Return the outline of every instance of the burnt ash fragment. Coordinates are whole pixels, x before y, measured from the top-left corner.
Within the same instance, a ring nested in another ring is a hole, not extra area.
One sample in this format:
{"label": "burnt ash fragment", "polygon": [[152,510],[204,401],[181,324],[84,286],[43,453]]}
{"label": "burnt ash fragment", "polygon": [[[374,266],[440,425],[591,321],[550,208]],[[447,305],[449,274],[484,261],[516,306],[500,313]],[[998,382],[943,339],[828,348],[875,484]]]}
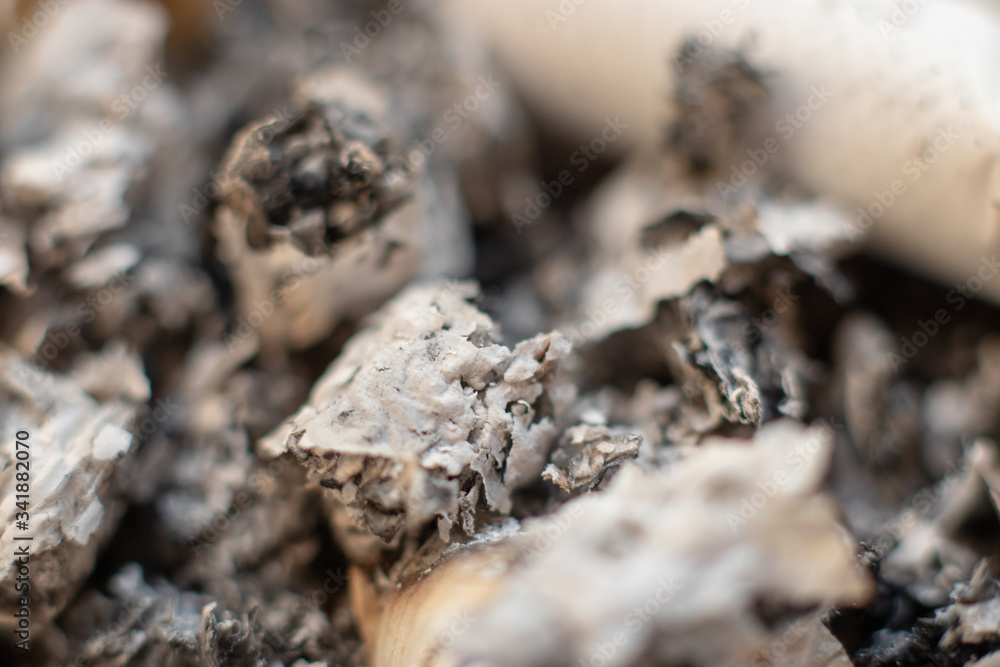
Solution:
{"label": "burnt ash fragment", "polygon": [[683,43],[676,56],[676,62],[668,65],[680,69],[674,92],[674,101],[679,111],[677,121],[668,129],[667,144],[671,151],[685,158],[691,173],[702,174],[728,165],[735,150],[744,144],[754,115],[769,99],[769,92],[764,82],[764,75],[750,64],[740,52],[702,46],[695,37],[690,37]]}
{"label": "burnt ash fragment", "polygon": [[232,178],[224,196],[227,205],[247,221],[246,233],[249,246],[256,249],[270,248],[277,239],[289,238],[295,247],[312,256],[325,255],[340,242],[359,233],[405,202],[410,195],[411,175],[394,153],[379,121],[361,110],[348,108],[337,100],[321,103],[310,101],[285,118],[274,113],[244,129],[235,140],[224,169]]}
{"label": "burnt ash fragment", "polygon": [[[479,512],[510,513],[512,491],[537,479],[558,436],[566,406],[576,392],[559,371],[560,361],[571,353],[570,343],[557,332],[540,334],[510,349],[494,341],[496,327],[490,318],[468,302],[478,291],[469,283],[439,283],[408,288],[376,314],[370,326],[354,336],[316,384],[307,403],[260,444],[261,453],[273,457],[287,451],[298,459],[328,490],[332,527],[354,559],[371,559],[378,550],[398,545],[397,537],[420,535],[426,526],[436,524],[442,542],[450,541],[453,526],[472,536]],[[380,546],[367,538],[374,535],[384,543]]]}
{"label": "burnt ash fragment", "polygon": [[638,457],[643,436],[606,427],[584,424],[568,429],[551,457],[551,462],[543,471],[542,476],[566,491],[572,492],[582,489],[590,491],[597,488],[626,462]]}

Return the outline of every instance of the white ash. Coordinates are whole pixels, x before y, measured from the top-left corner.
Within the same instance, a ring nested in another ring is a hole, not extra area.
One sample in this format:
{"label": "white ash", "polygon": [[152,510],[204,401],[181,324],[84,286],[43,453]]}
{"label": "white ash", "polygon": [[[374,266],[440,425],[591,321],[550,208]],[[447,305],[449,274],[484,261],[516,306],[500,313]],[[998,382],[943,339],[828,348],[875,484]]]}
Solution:
{"label": "white ash", "polygon": [[[66,261],[86,254],[98,236],[126,225],[132,212],[125,195],[139,186],[152,159],[180,123],[176,95],[158,58],[169,24],[166,12],[152,4],[122,2],[118,0],[85,0],[59,9],[46,27],[3,72],[5,125],[2,139],[9,149],[0,168],[0,183],[5,212],[30,228],[29,243],[43,265],[62,266]],[[49,112],[58,108],[58,118]]]}
{"label": "white ash", "polygon": [[984,509],[999,514],[997,500],[1000,489],[1000,456],[994,443],[980,438],[970,448],[961,466],[957,466],[945,477],[913,494],[911,501],[883,524],[879,533],[872,538],[879,554],[883,556],[882,571],[886,580],[905,588],[914,599],[932,608],[945,604],[955,585],[970,578],[979,559],[973,543],[963,526]]}
{"label": "white ash", "polygon": [[118,399],[128,403],[140,403],[149,400],[151,395],[149,380],[144,373],[141,360],[121,339],[108,342],[100,353],[82,353],[74,358],[74,364],[69,376],[84,390],[98,400],[103,402],[111,399]]}
{"label": "white ash", "polygon": [[84,0],[59,7],[41,31],[21,47],[17,57],[5,61],[0,75],[0,83],[7,93],[0,103],[6,121],[0,135],[5,146],[22,143],[26,137],[42,136],[53,127],[65,124],[70,116],[89,114],[100,119],[105,112],[118,117],[123,109],[130,110],[121,96],[148,75],[146,68],[158,59],[170,19],[164,8],[152,3],[133,3],[122,0]]}
{"label": "white ash", "polygon": [[551,456],[551,461],[542,472],[542,476],[566,491],[574,491],[584,487],[588,490],[593,490],[627,461],[637,458],[643,437],[623,430],[586,424],[581,424],[567,430]]}
{"label": "white ash", "polygon": [[[851,539],[838,524],[836,506],[821,490],[832,442],[829,430],[784,420],[764,426],[751,442],[734,439],[711,439],[698,448],[688,448],[682,461],[668,469],[650,473],[628,465],[615,476],[606,490],[571,499],[552,516],[524,522],[523,531],[496,544],[491,553],[473,549],[468,553],[485,573],[465,576],[470,590],[462,593],[462,576],[448,581],[475,622],[446,648],[433,651],[435,636],[415,636],[411,627],[435,627],[434,622],[407,618],[406,608],[434,613],[431,602],[443,584],[427,576],[428,590],[420,591],[421,581],[389,600],[375,655],[404,657],[432,656],[434,666],[478,660],[497,667],[587,663],[596,652],[610,665],[683,664],[699,667],[743,665],[766,659],[768,649],[799,624],[804,628],[788,651],[803,658],[798,665],[850,665],[843,649],[814,615],[833,606],[865,603],[872,591],[871,582],[856,563]],[[461,568],[461,559],[455,558],[439,567]],[[445,621],[454,619],[454,609],[446,607]],[[603,642],[610,642],[614,650],[600,651]],[[754,493],[766,498],[752,504]],[[761,485],[772,485],[765,495]]]}
{"label": "white ash", "polygon": [[585,276],[578,310],[583,320],[586,313],[599,312],[605,317],[591,318],[595,329],[586,337],[599,339],[614,331],[644,325],[654,319],[658,301],[682,297],[699,282],[717,280],[726,266],[723,230],[716,221],[716,212],[706,208],[706,201],[692,193],[678,192],[664,186],[664,178],[658,169],[643,163],[633,163],[616,173],[595,192],[586,210],[587,226],[596,255],[596,267]]}
{"label": "white ash", "polygon": [[261,450],[273,456],[289,450],[347,505],[353,520],[388,542],[402,531],[411,535],[436,519],[441,538],[446,542],[455,523],[467,534],[474,534],[476,514],[482,506],[505,514],[511,510],[511,491],[539,476],[559,427],[560,414],[574,392],[571,384],[560,382],[556,364],[570,353],[570,343],[558,333],[542,334],[521,343],[512,350],[494,342],[497,334],[492,320],[468,302],[478,292],[472,284],[445,283],[411,287],[382,309],[368,328],[355,336],[315,385],[308,403],[281,427],[261,442]]}
{"label": "white ash", "polygon": [[709,423],[703,412],[686,398],[684,392],[676,385],[661,386],[655,381],[647,379],[638,383],[633,390],[627,393],[613,387],[604,387],[595,393],[581,396],[575,407],[583,421],[598,426],[613,424],[628,424],[627,431],[642,438],[636,461],[643,467],[651,466],[662,467],[669,465],[668,461],[676,458],[679,449],[671,445],[694,445],[715,426]]}
{"label": "white ash", "polygon": [[[681,363],[706,378],[709,382],[699,382],[696,386],[704,387],[708,406],[714,406],[728,421],[759,425],[764,417],[761,390],[754,377],[754,357],[752,351],[741,345],[741,329],[748,319],[741,305],[734,302],[713,300],[704,292],[699,292],[687,302],[693,319],[689,345],[673,344]],[[717,387],[720,401],[712,401],[713,387]]]}
{"label": "white ash", "polygon": [[596,190],[585,206],[584,217],[591,244],[595,248],[594,267],[583,277],[576,319],[593,323],[593,330],[583,332],[586,339],[599,340],[616,331],[641,326],[654,320],[658,302],[685,296],[700,281],[718,282],[734,293],[741,287],[739,274],[759,275],[763,269],[753,265],[771,256],[786,256],[841,301],[851,296],[849,283],[838,273],[832,261],[846,245],[850,219],[828,202],[777,199],[751,188],[727,200],[705,192],[699,185],[679,172],[675,160],[641,158],[626,163]]}
{"label": "white ash", "polygon": [[[77,305],[113,284],[113,300],[102,302],[94,320],[87,316],[88,334],[104,340],[127,329],[136,336],[152,336],[158,327],[175,328],[207,313],[214,304],[205,274],[195,267],[200,249],[192,228],[181,219],[178,204],[191,197],[189,189],[204,161],[190,133],[188,111],[178,89],[180,82],[164,63],[163,53],[171,21],[167,11],[157,3],[135,3],[118,0],[83,0],[59,7],[0,73],[1,103],[6,121],[0,135],[5,150],[0,169],[0,203],[3,213],[0,240],[0,279],[24,299],[43,329],[79,316]],[[157,261],[171,265],[169,272],[145,265]]]}
{"label": "white ash", "polygon": [[[994,433],[999,421],[994,408],[1000,400],[1000,338],[994,335],[988,335],[975,348],[976,369],[963,378],[942,378],[929,386],[917,411],[926,425],[922,448],[922,457],[929,469],[938,475],[945,474],[951,463],[959,459],[963,451],[962,440],[969,435],[983,435]],[[892,351],[899,354],[901,350],[896,348]]]}
{"label": "white ash", "polygon": [[76,599],[61,618],[67,641],[52,664],[71,664],[74,659],[85,658],[92,667],[114,667],[124,665],[162,665],[170,667],[203,667],[208,664],[242,667],[249,665],[289,665],[297,658],[326,661],[331,665],[360,665],[360,652],[345,605],[348,574],[341,564],[330,564],[321,578],[302,574],[318,554],[318,541],[315,534],[285,534],[279,546],[269,545],[267,557],[261,563],[224,576],[208,562],[217,553],[199,553],[196,559],[210,578],[182,583],[145,573],[137,563],[128,563],[109,579],[107,596],[91,589]]}
{"label": "white ash", "polygon": [[937,623],[949,626],[940,643],[944,648],[957,643],[978,644],[989,640],[995,641],[1000,631],[1000,585],[990,575],[987,561],[981,561],[969,582],[957,584],[951,596],[954,603],[937,612],[935,619]]}
{"label": "white ash", "polygon": [[678,309],[684,323],[666,336],[673,354],[668,357],[685,397],[694,403],[704,405],[704,415],[694,424],[697,431],[704,432],[725,421],[758,426],[782,415],[800,419],[805,417],[808,404],[805,389],[812,374],[811,364],[802,352],[782,340],[781,327],[755,329],[746,309],[740,302],[716,297],[709,288],[698,287],[678,302]]}
{"label": "white ash", "polygon": [[28,279],[29,267],[26,243],[26,231],[23,226],[0,214],[0,283],[15,293],[23,295],[28,293]]}
{"label": "white ash", "polygon": [[[261,435],[275,426],[305,395],[304,383],[279,371],[266,374],[240,368],[256,351],[249,341],[236,349],[229,349],[219,341],[196,344],[170,396],[175,411],[161,426],[167,437],[151,442],[140,463],[150,472],[147,478],[135,477],[136,490],[144,497],[155,496],[154,505],[168,535],[199,551],[213,544],[212,568],[226,577],[240,564],[254,561],[257,553],[300,524],[290,520],[305,500],[296,483],[281,484],[277,479],[293,465],[289,462],[263,466],[252,453],[251,435]],[[280,528],[259,530],[280,516]],[[225,547],[215,544],[221,533]],[[242,530],[228,527],[236,523]]]}
{"label": "white ash", "polygon": [[765,665],[769,667],[853,667],[853,663],[844,647],[824,623],[820,613],[779,625],[780,634],[770,641],[767,646],[754,655],[752,664]]}
{"label": "white ash", "polygon": [[[126,566],[109,581],[112,600],[94,599],[77,602],[93,614],[97,607],[112,607],[106,614],[110,620],[80,646],[70,648],[67,662],[82,659],[96,667],[133,664],[140,660],[145,664],[156,664],[168,667],[201,667],[211,657],[202,650],[204,637],[214,631],[216,623],[202,624],[203,609],[215,608],[211,597],[203,594],[178,590],[167,582],[147,584],[141,567],[133,563]],[[70,614],[82,613],[71,608]],[[203,646],[210,651],[214,646]]]}
{"label": "white ash", "polygon": [[873,647],[859,653],[859,662],[881,666],[900,664],[902,659],[915,660],[914,664],[960,664],[972,667],[996,667],[1000,653],[996,651],[1000,629],[1000,587],[991,569],[989,559],[982,559],[964,580],[954,584],[950,591],[949,599],[936,609],[933,617],[923,619],[911,630],[881,630],[876,635]]}
{"label": "white ash", "polygon": [[[18,536],[31,535],[31,614],[40,629],[68,603],[90,574],[99,549],[111,537],[125,508],[120,479],[134,440],[129,430],[136,412],[134,404],[116,397],[129,395],[128,390],[114,392],[102,402],[94,399],[70,378],[39,371],[6,347],[0,350],[0,434],[0,487],[6,490],[0,505],[4,522],[0,532],[0,560],[5,564],[0,574],[0,607],[3,611],[0,627],[12,627],[18,596],[13,586],[17,570],[15,551],[25,543],[13,539]],[[30,495],[28,531],[17,530],[14,515],[19,512],[15,490],[16,434],[26,430],[31,436],[25,440],[30,454]],[[143,374],[134,358],[121,357],[126,376]]]}
{"label": "white ash", "polygon": [[82,289],[102,287],[119,274],[123,274],[137,264],[141,258],[141,253],[132,245],[120,243],[105,246],[88,254],[68,267],[65,273],[66,281],[77,289]]}
{"label": "white ash", "polygon": [[265,351],[305,348],[325,338],[342,319],[364,315],[417,275],[453,275],[466,271],[470,258],[464,219],[456,212],[445,182],[405,166],[401,152],[403,138],[394,131],[392,99],[387,91],[353,72],[333,68],[313,72],[297,84],[292,116],[284,119],[273,114],[253,124],[236,137],[225,165],[224,203],[214,219],[220,257],[230,268],[236,280],[238,316],[248,323],[236,328],[235,337],[259,335]]}
{"label": "white ash", "polygon": [[[290,542],[307,537],[316,528],[319,503],[315,489],[304,488],[303,472],[290,461],[284,461],[279,465],[267,466],[251,463],[246,484],[236,490],[229,506],[200,527],[196,536],[186,540],[195,557],[174,577],[178,583],[187,587],[198,585],[201,589],[210,591],[223,587],[240,573],[260,567],[275,550]],[[180,524],[176,516],[170,516],[171,524]],[[219,462],[213,462],[215,471],[220,467]]]}

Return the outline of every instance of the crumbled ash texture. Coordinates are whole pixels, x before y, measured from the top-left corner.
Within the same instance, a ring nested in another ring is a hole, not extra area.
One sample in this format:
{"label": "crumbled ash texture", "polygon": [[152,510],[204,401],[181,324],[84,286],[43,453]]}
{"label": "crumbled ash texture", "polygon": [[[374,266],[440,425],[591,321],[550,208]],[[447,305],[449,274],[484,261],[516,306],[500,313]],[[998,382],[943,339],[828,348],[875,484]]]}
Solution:
{"label": "crumbled ash texture", "polygon": [[179,586],[155,574],[145,573],[137,563],[128,563],[108,580],[106,593],[89,590],[79,596],[60,618],[66,641],[51,648],[60,657],[47,664],[83,664],[93,667],[113,667],[117,665],[152,665],[172,667],[232,667],[288,665],[300,658],[348,667],[362,664],[361,652],[346,604],[347,571],[330,562],[321,576],[304,570],[305,561],[316,557],[315,536],[308,536],[283,543],[257,571],[244,571],[227,579],[212,579],[208,588]]}
{"label": "crumbled ash texture", "polygon": [[9,311],[17,328],[29,314],[32,322],[10,341],[25,358],[40,346],[45,325],[55,329],[73,322],[96,341],[119,335],[140,350],[146,341],[187,327],[193,319],[208,320],[215,305],[209,280],[197,265],[201,255],[200,240],[178,210],[208,165],[182,97],[175,72],[164,63],[164,42],[170,27],[170,15],[159,3],[116,0],[81,0],[48,15],[46,25],[16,57],[0,64],[0,112],[6,120],[0,131],[0,280],[19,299],[18,313]]}
{"label": "crumbled ash texture", "polygon": [[225,203],[246,221],[246,238],[251,248],[268,248],[278,239],[290,238],[296,248],[310,255],[325,255],[332,246],[374,224],[406,200],[412,187],[411,176],[392,149],[383,121],[362,108],[348,106],[336,98],[324,102],[306,101],[283,117],[273,114],[247,127],[236,137],[223,169],[232,180],[225,186]]}
{"label": "crumbled ash texture", "polygon": [[747,309],[738,301],[720,297],[707,287],[700,287],[678,302],[678,315],[684,325],[666,336],[676,360],[671,360],[685,397],[704,413],[699,429],[713,428],[724,422],[758,426],[783,415],[802,419],[806,413],[805,385],[809,375],[809,362],[800,351],[782,344],[777,331],[754,331]]}
{"label": "crumbled ash texture", "polygon": [[[615,642],[614,665],[661,664],[700,666],[767,664],[774,641],[784,636],[783,652],[799,656],[798,665],[850,665],[843,650],[816,617],[834,604],[855,604],[867,601],[872,583],[856,562],[853,549],[837,522],[837,507],[820,489],[827,469],[832,438],[827,427],[807,428],[786,419],[764,426],[751,441],[715,438],[685,452],[684,459],[668,469],[648,473],[629,465],[617,474],[604,491],[571,499],[550,517],[524,522],[524,531],[500,542],[507,564],[493,595],[469,613],[478,620],[453,644],[456,661],[479,659],[490,665],[533,666],[588,663],[603,641]],[[772,495],[758,508],[747,499],[761,491],[760,480],[772,481]]]}
{"label": "crumbled ash texture", "polygon": [[[892,516],[885,518],[876,530],[859,522],[857,533],[873,545],[880,557],[881,573],[885,580],[905,591],[910,597],[930,609],[946,604],[955,587],[973,576],[977,561],[995,551],[995,511],[997,483],[1000,479],[1000,457],[993,443],[983,438],[971,446],[963,462],[943,478],[908,497],[908,502]],[[846,491],[842,481],[837,485],[839,494]],[[855,517],[857,509],[845,503]],[[865,484],[862,476],[855,484]]]}
{"label": "crumbled ash texture", "polygon": [[76,662],[99,667],[121,664],[163,665],[170,667],[264,667],[263,632],[257,612],[234,614],[203,593],[179,590],[166,581],[146,582],[142,568],[132,562],[110,580],[111,598],[95,593],[81,599],[68,615],[71,636],[84,623],[94,626],[91,636],[82,644],[70,647]]}
{"label": "crumbled ash texture", "polygon": [[795,309],[799,294],[772,293],[775,287],[791,288],[803,278],[810,279],[840,302],[850,300],[851,288],[832,260],[847,244],[848,217],[823,201],[771,200],[749,184],[735,197],[708,192],[685,176],[675,160],[636,158],[618,168],[590,197],[582,213],[593,250],[592,265],[579,272],[580,287],[571,313],[575,326],[567,329],[573,337],[597,342],[616,332],[643,326],[654,320],[660,303],[685,297],[702,282],[711,282],[725,295],[746,302],[747,292],[765,292],[762,307],[771,320],[749,327],[755,341],[772,329],[777,315]]}
{"label": "crumbled ash texture", "polygon": [[296,80],[292,103],[242,131],[234,140],[220,176],[222,200],[214,219],[218,258],[227,265],[234,281],[236,325],[226,341],[260,338],[263,357],[280,358],[290,349],[303,349],[323,341],[339,323],[369,314],[413,278],[463,274],[472,259],[466,220],[457,199],[450,166],[432,169],[402,160],[399,153],[409,119],[387,85],[353,70],[332,66],[307,72]]}
{"label": "crumbled ash texture", "polygon": [[949,648],[959,644],[972,645],[988,643],[995,647],[1000,644],[996,636],[1000,623],[1000,584],[992,575],[984,560],[977,568],[970,582],[957,584],[952,594],[952,604],[936,612],[935,621],[946,630],[939,644],[942,648]]}
{"label": "crumbled ash texture", "polygon": [[[161,85],[166,74],[161,67],[147,93],[150,99],[139,112],[120,115],[121,93],[150,79],[150,72],[160,59],[160,45],[170,24],[165,11],[152,3],[129,3],[118,0],[85,0],[53,14],[51,29],[39,31],[39,41],[0,71],[0,79],[6,92],[0,104],[6,121],[0,137],[4,157],[0,166],[0,203],[9,222],[21,223],[34,267],[62,267],[86,255],[98,237],[127,225],[135,202],[134,189],[141,188],[144,175],[179,119],[169,85]],[[9,249],[26,251],[25,243],[11,243]],[[80,83],[80,71],[89,72],[85,85]]]}
{"label": "crumbled ash texture", "polygon": [[[123,468],[131,464],[127,455],[133,445],[132,422],[136,412],[136,404],[112,398],[100,402],[83,391],[72,379],[39,370],[5,347],[0,349],[0,491],[0,514],[5,519],[0,530],[0,596],[0,628],[16,627],[20,593],[15,589],[19,549],[30,545],[31,620],[40,628],[62,610],[90,574],[99,550],[115,531],[125,507],[121,494]],[[28,504],[19,508],[18,483],[17,474],[27,472]],[[124,373],[142,373],[142,369],[123,369]],[[28,519],[21,529],[15,518]],[[149,397],[147,385],[141,400]],[[31,542],[17,541],[28,535]]]}
{"label": "crumbled ash texture", "polygon": [[575,491],[579,489],[593,490],[625,463],[638,457],[642,436],[619,429],[583,424],[568,429],[551,456],[551,461],[543,471],[542,476],[566,491]]}
{"label": "crumbled ash texture", "polygon": [[970,665],[974,667],[994,667],[1000,657],[1000,639],[997,634],[1000,623],[1000,585],[995,578],[996,572],[985,559],[978,564],[969,581],[956,584],[951,593],[949,603],[937,608],[931,613],[922,607],[924,616],[908,624],[901,623],[913,609],[907,610],[906,597],[898,597],[899,592],[885,586],[880,586],[880,599],[873,604],[874,609],[892,610],[884,623],[887,627],[877,630],[864,647],[853,655],[855,667],[923,667],[927,665]]}
{"label": "crumbled ash texture", "polygon": [[93,626],[85,643],[76,649],[74,658],[93,665],[130,664],[137,658],[146,664],[159,664],[177,667],[193,667],[199,664],[199,637],[202,633],[202,609],[212,604],[210,596],[178,590],[167,582],[157,582],[151,585],[144,580],[142,568],[131,563],[109,581],[111,598],[92,591],[78,600],[68,612],[65,621],[72,635],[85,624]]}
{"label": "crumbled ash texture", "polygon": [[591,327],[579,326],[580,333],[589,340],[599,340],[614,332],[645,325],[655,319],[659,302],[682,297],[702,281],[717,282],[727,266],[724,217],[714,204],[678,180],[678,174],[662,165],[634,159],[609,177],[590,197],[584,216],[594,249],[592,259],[594,266],[579,276],[581,287],[577,296],[576,319],[590,322]]}
{"label": "crumbled ash texture", "polygon": [[388,543],[402,531],[412,534],[436,518],[441,539],[447,540],[454,523],[469,535],[474,532],[477,511],[484,507],[504,513],[511,511],[511,491],[538,478],[557,433],[563,407],[572,397],[572,385],[560,383],[557,362],[570,353],[570,343],[558,333],[541,334],[510,349],[495,342],[497,334],[492,320],[468,302],[477,292],[471,284],[444,283],[410,288],[384,307],[371,326],[354,337],[314,387],[309,403],[262,443],[264,450],[276,455],[287,448],[348,506],[353,518]]}
{"label": "crumbled ash texture", "polygon": [[[734,51],[678,42],[660,63],[674,82],[660,97],[675,119],[656,148],[623,153],[627,136],[581,167],[581,150],[521,106],[521,81],[442,3],[198,0],[23,0],[0,7],[17,57],[0,58],[0,613],[0,665],[24,665],[13,633],[17,537],[31,533],[31,664],[40,667],[452,667],[456,664],[529,667],[747,667],[1000,667],[1000,449],[1000,309],[861,256],[856,215],[807,190],[788,166],[792,143],[773,153],[774,113],[783,113],[787,79],[764,70],[751,34]],[[31,432],[31,529],[17,524],[17,432]],[[770,158],[744,180],[739,167],[765,149]],[[474,276],[482,285],[430,282],[446,276]]]}
{"label": "crumbled ash texture", "polygon": [[698,369],[713,379],[721,399],[719,405],[726,407],[726,415],[731,421],[759,425],[764,417],[760,387],[754,380],[755,365],[752,351],[739,344],[742,340],[741,328],[750,321],[742,306],[735,302],[711,299],[708,291],[700,290],[684,303],[692,318],[692,344],[688,347],[677,347],[678,354],[682,361]]}
{"label": "crumbled ash texture", "polygon": [[254,636],[253,623],[247,615],[238,619],[226,610],[217,614],[214,602],[202,609],[200,633],[200,650],[206,667],[236,667],[241,664],[250,667],[265,667],[267,663],[263,656],[260,638]]}

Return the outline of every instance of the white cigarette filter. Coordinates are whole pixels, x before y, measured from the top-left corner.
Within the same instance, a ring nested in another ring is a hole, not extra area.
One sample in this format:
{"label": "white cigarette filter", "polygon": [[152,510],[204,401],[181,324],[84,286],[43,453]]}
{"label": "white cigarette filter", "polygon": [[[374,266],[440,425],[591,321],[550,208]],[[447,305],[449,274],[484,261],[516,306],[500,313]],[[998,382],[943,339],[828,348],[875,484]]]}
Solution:
{"label": "white cigarette filter", "polygon": [[583,144],[597,139],[609,118],[628,125],[613,147],[662,152],[667,131],[680,115],[674,92],[680,76],[709,52],[738,52],[761,77],[769,93],[758,132],[744,134],[736,157],[706,184],[706,190],[727,198],[750,182],[760,182],[780,164],[794,185],[843,205],[853,221],[852,238],[869,242],[879,253],[927,276],[1000,301],[1000,280],[980,275],[997,249],[998,74],[995,64],[1000,61],[1000,19],[994,4],[941,0],[547,0],[443,0],[465,28],[482,31],[528,102]]}

